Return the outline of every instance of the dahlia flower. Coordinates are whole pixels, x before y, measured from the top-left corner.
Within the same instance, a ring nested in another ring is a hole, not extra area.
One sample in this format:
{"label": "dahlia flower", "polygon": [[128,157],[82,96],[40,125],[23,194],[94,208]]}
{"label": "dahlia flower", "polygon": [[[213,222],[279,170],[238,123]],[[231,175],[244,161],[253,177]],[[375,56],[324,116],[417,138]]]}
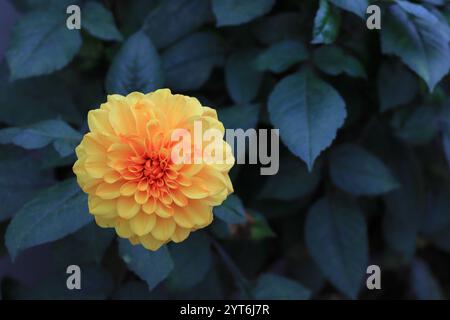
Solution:
{"label": "dahlia flower", "polygon": [[[148,94],[133,92],[126,96],[116,95],[109,95],[106,102],[101,105],[99,109],[91,110],[88,115],[89,132],[85,135],[76,149],[77,160],[73,167],[79,185],[88,196],[89,211],[99,226],[115,228],[116,232],[120,237],[129,239],[132,244],[141,244],[149,250],[156,250],[162,245],[171,241],[180,242],[186,239],[191,232],[209,225],[213,219],[212,209],[223,202],[233,189],[228,173],[235,162],[230,147],[223,139],[224,129],[223,124],[219,121],[215,110],[201,105],[197,99],[183,95],[173,94],[167,89],[161,89]],[[206,141],[199,145],[195,143],[196,139],[187,140],[190,152],[178,158],[174,157],[174,147],[180,146],[179,141],[174,141],[173,136],[180,129],[189,134],[195,135],[195,124],[200,124],[203,130],[214,129],[220,132],[220,142]],[[223,154],[225,161],[185,161],[201,154],[207,148],[213,150],[212,155]]]}

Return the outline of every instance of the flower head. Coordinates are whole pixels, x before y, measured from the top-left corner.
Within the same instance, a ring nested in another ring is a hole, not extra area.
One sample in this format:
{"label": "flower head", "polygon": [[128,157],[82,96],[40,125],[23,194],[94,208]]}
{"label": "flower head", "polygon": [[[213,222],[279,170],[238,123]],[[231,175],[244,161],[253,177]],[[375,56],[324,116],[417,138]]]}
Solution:
{"label": "flower head", "polygon": [[[228,173],[234,162],[230,146],[223,140],[224,128],[218,118],[215,110],[201,105],[197,99],[182,95],[174,95],[167,89],[161,89],[152,93],[146,94],[134,92],[126,96],[116,95],[109,95],[106,103],[101,104],[100,109],[91,110],[88,115],[88,124],[90,129],[76,149],[78,159],[73,167],[79,185],[88,195],[89,212],[94,215],[96,223],[102,227],[114,227],[119,237],[128,238],[132,244],[141,244],[147,249],[156,250],[162,245],[170,241],[179,242],[185,240],[192,231],[209,225],[213,219],[212,208],[221,204],[233,190]],[[224,154],[224,161],[179,161],[180,141],[172,138],[181,128],[185,133],[195,136],[196,124],[200,124],[202,130],[213,129],[221,133],[221,141],[206,141],[199,145],[195,143],[197,139],[183,140],[190,147],[182,159],[192,159],[192,155],[203,155],[203,150],[208,147],[212,154]]]}

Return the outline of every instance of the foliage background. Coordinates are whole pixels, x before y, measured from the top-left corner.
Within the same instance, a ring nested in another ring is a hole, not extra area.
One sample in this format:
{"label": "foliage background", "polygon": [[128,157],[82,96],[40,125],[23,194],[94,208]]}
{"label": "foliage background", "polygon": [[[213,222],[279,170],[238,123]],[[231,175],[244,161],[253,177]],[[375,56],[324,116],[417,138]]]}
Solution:
{"label": "foliage background", "polygon": [[[382,7],[382,30],[367,30],[365,10],[369,0],[201,0],[131,1],[1,0],[2,47],[8,47],[0,67],[0,296],[5,299],[52,298],[114,299],[221,298],[320,299],[438,299],[450,297],[450,279],[450,128],[449,77],[450,6],[447,0],[405,1],[370,1]],[[258,165],[236,165],[232,172],[236,194],[215,210],[214,225],[196,233],[182,244],[165,246],[155,254],[118,240],[112,231],[96,228],[87,212],[86,199],[72,179],[73,149],[87,129],[86,111],[98,107],[108,92],[150,91],[160,87],[198,97],[205,105],[216,107],[227,128],[281,128],[280,172],[273,176],[260,176]],[[66,269],[72,263],[82,267],[82,291],[66,290]],[[377,263],[382,269],[382,290],[366,290],[366,266]],[[81,5],[82,30],[65,29],[67,4]],[[8,28],[12,20],[17,20],[13,29]]]}

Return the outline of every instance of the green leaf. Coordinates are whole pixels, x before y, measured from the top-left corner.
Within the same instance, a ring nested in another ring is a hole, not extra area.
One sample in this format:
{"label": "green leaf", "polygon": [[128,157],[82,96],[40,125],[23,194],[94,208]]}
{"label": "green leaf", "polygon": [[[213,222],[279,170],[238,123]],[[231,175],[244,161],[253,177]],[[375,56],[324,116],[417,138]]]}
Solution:
{"label": "green leaf", "polygon": [[412,264],[411,273],[411,280],[412,288],[418,300],[441,300],[445,298],[437,280],[430,269],[428,265],[422,259],[416,258]]}
{"label": "green leaf", "polygon": [[291,152],[305,161],[310,171],[312,170],[314,162],[321,152],[331,144],[336,135],[337,130],[343,125],[346,116],[345,103],[338,93],[330,86],[318,78],[310,70],[304,70],[300,72],[286,77],[277,84],[269,97],[268,108],[270,119],[275,128],[279,128],[282,140],[287,146]]}
{"label": "green leaf", "polygon": [[411,102],[418,92],[418,82],[416,78],[405,66],[400,63],[386,62],[385,60],[382,64],[379,70],[377,82],[378,86],[378,95],[380,103],[380,110],[383,112],[399,106],[405,105]]}
{"label": "green leaf", "polygon": [[183,242],[170,247],[170,251],[174,264],[174,268],[168,279],[168,285],[172,288],[178,290],[186,290],[200,283],[205,277],[211,266],[212,259],[210,245],[209,241],[203,233],[199,232],[195,232],[190,235],[188,239]]}
{"label": "green leaf", "polygon": [[314,62],[320,70],[328,74],[335,76],[345,73],[346,74],[353,77],[357,77],[366,78],[367,76],[363,66],[358,60],[351,56],[346,54],[341,48],[333,46],[323,46],[314,51]]}
{"label": "green leaf", "polygon": [[330,44],[334,42],[338,35],[341,23],[341,17],[340,12],[333,7],[327,0],[320,0],[320,4],[314,20],[313,37],[311,43],[316,44]]}
{"label": "green leaf", "polygon": [[256,300],[305,300],[309,299],[310,295],[310,291],[302,285],[295,281],[279,275],[270,273],[265,273],[260,276],[256,285],[253,290],[253,294]]}
{"label": "green leaf", "polygon": [[209,1],[205,0],[171,0],[169,1],[163,1],[154,9],[149,13],[142,28],[158,49],[166,47],[174,43],[179,39],[189,34],[197,29],[206,22],[213,19]]}
{"label": "green leaf", "polygon": [[342,9],[348,11],[352,12],[362,18],[365,19],[366,10],[369,5],[368,0],[330,0],[333,4]]}
{"label": "green leaf", "polygon": [[248,48],[237,51],[230,55],[225,66],[225,76],[226,86],[229,94],[235,103],[249,103],[256,97],[262,80],[262,73],[252,65],[258,51],[252,48]]}
{"label": "green leaf", "polygon": [[111,12],[104,7],[101,3],[89,1],[83,6],[82,11],[82,27],[87,29],[86,30],[94,36],[104,40],[115,40],[120,41],[122,40],[122,36],[115,24],[113,16]]}
{"label": "green leaf", "polygon": [[215,216],[227,223],[232,224],[244,223],[246,220],[246,213],[242,202],[238,196],[234,195],[230,195],[221,205],[214,208],[213,212]]}
{"label": "green leaf", "polygon": [[345,144],[339,146],[332,151],[330,155],[330,173],[333,183],[343,190],[356,195],[377,195],[389,192],[399,187],[399,184],[393,176],[389,169],[384,165],[382,161],[361,147],[351,144]]}
{"label": "green leaf", "polygon": [[281,157],[280,161],[281,165],[279,171],[276,175],[269,176],[260,193],[260,197],[264,199],[274,199],[286,201],[291,201],[303,196],[307,196],[315,190],[320,180],[320,171],[316,169],[309,173],[306,165],[296,157],[292,156]]}
{"label": "green leaf", "polygon": [[438,247],[450,253],[450,234],[448,231],[450,227],[450,188],[447,186],[441,188],[434,194],[430,198],[430,204],[427,210],[427,214],[421,227],[421,232]]}
{"label": "green leaf", "polygon": [[156,50],[148,37],[143,33],[139,31],[133,35],[125,42],[120,50],[115,57],[108,71],[106,79],[106,88],[109,93],[115,93],[125,95],[131,92],[136,91],[147,93],[153,91],[162,87],[164,81],[160,58]]}
{"label": "green leaf", "polygon": [[167,277],[173,268],[173,262],[166,246],[162,247],[156,251],[150,251],[139,245],[132,245],[127,239],[121,239],[119,245],[119,254],[127,265],[129,269],[147,283],[149,290],[153,290],[157,285]]}
{"label": "green leaf", "polygon": [[162,56],[167,86],[175,90],[183,91],[190,90],[194,90],[200,88],[208,79],[213,68],[218,65],[222,64],[224,60],[224,48],[222,39],[213,33],[206,32],[192,34],[178,42],[173,46],[167,49]]}
{"label": "green leaf", "polygon": [[292,40],[284,40],[284,41],[274,44],[263,52],[259,54],[255,62],[256,66],[259,70],[265,71],[269,70],[275,73],[281,73],[285,71],[295,64],[303,61],[308,58],[308,54],[306,49],[301,42],[296,41]]}
{"label": "green leaf", "polygon": [[217,21],[217,26],[228,26],[239,25],[250,21],[269,12],[275,3],[275,0],[260,0],[256,2],[252,0],[212,0],[212,9]]}
{"label": "green leaf", "polygon": [[251,216],[250,235],[251,239],[256,241],[268,238],[274,237],[276,236],[274,232],[271,228],[266,219],[265,216],[258,212],[252,210],[251,212]]}
{"label": "green leaf", "polygon": [[323,273],[337,289],[349,297],[353,299],[357,297],[367,265],[368,259],[368,242],[367,229],[363,214],[355,203],[349,199],[341,196],[324,197],[316,202],[308,212],[305,224],[305,238],[307,247],[310,254]]}
{"label": "green leaf", "polygon": [[56,151],[63,157],[67,156],[73,153],[76,146],[81,141],[81,134],[72,128],[64,122],[60,120],[47,120],[27,127],[19,128],[9,128],[0,130],[0,143],[13,143],[18,146],[28,149],[37,149],[42,148],[52,143]]}
{"label": "green leaf", "polygon": [[432,91],[438,82],[449,72],[450,66],[450,58],[449,39],[439,19],[422,6],[404,1],[397,1],[395,5],[390,6],[389,10],[383,15],[384,19],[381,34],[381,44],[383,53],[388,54],[393,54],[397,56],[427,83],[429,90]]}
{"label": "green leaf", "polygon": [[0,152],[3,155],[0,160],[0,202],[2,206],[0,210],[0,222],[10,217],[20,209],[22,205],[32,199],[36,192],[44,187],[48,187],[53,180],[52,175],[47,172],[39,170],[39,166],[36,165],[37,160],[22,150],[18,150],[11,146],[8,147],[2,146]]}
{"label": "green leaf", "polygon": [[64,67],[70,62],[78,51],[81,45],[81,38],[79,30],[69,30],[66,26],[66,18],[65,11],[61,10],[47,10],[45,11],[35,11],[28,14],[21,18],[13,30],[10,44],[6,53],[6,57],[11,73],[11,77],[13,80],[51,73]]}
{"label": "green leaf", "polygon": [[87,197],[79,188],[75,179],[69,179],[39,193],[30,201],[26,203],[18,213],[13,218],[8,227],[5,237],[6,245],[10,254],[13,259],[22,251],[28,248],[41,244],[57,240],[76,231],[85,225],[92,221],[92,216],[88,214]]}

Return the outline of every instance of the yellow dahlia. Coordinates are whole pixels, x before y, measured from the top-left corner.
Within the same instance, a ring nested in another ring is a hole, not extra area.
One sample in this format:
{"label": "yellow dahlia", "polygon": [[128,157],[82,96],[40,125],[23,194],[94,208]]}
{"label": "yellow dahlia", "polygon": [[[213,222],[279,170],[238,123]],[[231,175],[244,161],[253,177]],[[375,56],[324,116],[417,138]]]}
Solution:
{"label": "yellow dahlia", "polygon": [[[197,99],[179,94],[173,94],[166,88],[147,94],[133,92],[126,96],[116,95],[109,95],[106,102],[101,105],[99,109],[91,110],[88,115],[89,131],[76,148],[77,160],[72,168],[83,191],[88,194],[89,212],[94,215],[96,223],[101,227],[113,227],[120,237],[129,239],[132,244],[141,244],[149,250],[156,250],[162,245],[170,241],[180,242],[186,239],[191,232],[208,225],[213,221],[212,208],[221,204],[233,190],[228,173],[234,163],[230,146],[223,140],[224,130],[223,124],[219,121],[215,110],[201,105]],[[226,161],[184,161],[174,160],[174,148],[180,146],[179,141],[173,141],[174,133],[181,129],[193,136],[198,133],[193,129],[200,123],[202,130],[215,129],[221,133],[220,141],[203,141],[201,145],[195,144],[196,139],[191,139],[189,146],[192,155],[202,154],[204,149],[213,150],[212,155],[223,154]]]}

